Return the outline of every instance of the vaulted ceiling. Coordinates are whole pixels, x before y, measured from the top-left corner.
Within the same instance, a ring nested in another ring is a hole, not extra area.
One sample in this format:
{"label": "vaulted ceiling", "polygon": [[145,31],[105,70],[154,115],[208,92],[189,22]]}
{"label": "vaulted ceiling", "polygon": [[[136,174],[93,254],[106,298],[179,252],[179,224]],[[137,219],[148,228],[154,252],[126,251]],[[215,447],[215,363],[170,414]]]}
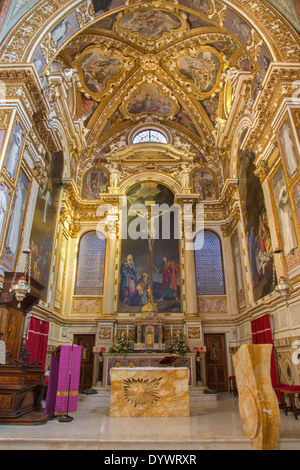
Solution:
{"label": "vaulted ceiling", "polygon": [[[91,25],[79,33],[61,50],[57,59],[67,69],[76,69],[79,78],[69,96],[69,103],[75,118],[82,118],[86,129],[87,148],[93,148],[93,155],[101,159],[109,149],[109,144],[118,132],[129,132],[133,126],[143,123],[166,125],[174,134],[180,134],[183,141],[187,141],[198,159],[210,154],[219,162],[219,150],[215,145],[215,134],[219,121],[228,117],[234,94],[230,81],[231,74],[240,70],[252,72],[254,77],[263,78],[272,56],[264,45],[254,61],[247,47],[253,40],[252,26],[231,10],[217,11],[211,0],[181,0],[178,4],[159,6],[155,1],[147,6],[140,2],[120,8],[118,12],[111,11],[119,6],[118,0],[105,2],[94,2],[94,9],[98,19]],[[60,23],[52,34],[57,47],[67,28],[75,28],[76,18],[69,15],[67,21]],[[223,26],[219,26],[221,15]]]}
{"label": "vaulted ceiling", "polygon": [[[0,47],[1,62],[34,62],[42,81],[47,80],[57,70],[63,70],[68,84],[67,104],[74,122],[80,120],[83,125],[85,144],[79,156],[82,169],[88,162],[103,161],[113,142],[119,140],[121,135],[128,135],[140,125],[164,127],[173,135],[179,135],[182,141],[189,144],[196,161],[209,159],[219,177],[222,172],[222,150],[216,143],[216,136],[220,125],[228,119],[237,92],[232,83],[232,78],[240,71],[248,73],[251,84],[250,98],[254,101],[271,62],[295,61],[295,32],[271,3],[289,12],[297,23],[297,12],[293,0],[256,1],[240,0],[238,6],[236,0],[171,0],[167,1],[111,0],[88,0],[84,2],[45,2],[11,1],[11,8],[18,12],[24,11],[24,22],[9,34],[6,23],[2,21],[2,35],[7,34]],[[54,17],[55,4],[58,12],[56,21]],[[8,15],[8,19],[13,22],[13,15]]]}

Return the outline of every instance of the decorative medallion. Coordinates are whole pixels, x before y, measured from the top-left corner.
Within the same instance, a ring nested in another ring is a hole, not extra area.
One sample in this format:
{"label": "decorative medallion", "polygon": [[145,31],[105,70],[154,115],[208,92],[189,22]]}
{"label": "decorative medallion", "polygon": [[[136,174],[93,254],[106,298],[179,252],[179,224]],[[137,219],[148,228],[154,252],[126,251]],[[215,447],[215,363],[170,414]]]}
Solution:
{"label": "decorative medallion", "polygon": [[139,405],[145,405],[152,404],[156,402],[160,399],[159,394],[159,387],[162,377],[160,378],[156,378],[151,381],[147,379],[133,379],[135,378],[123,380],[124,386],[124,393],[126,401],[131,403],[135,407]]}
{"label": "decorative medallion", "polygon": [[114,83],[119,83],[121,77],[124,71],[125,67],[130,65],[129,60],[124,58],[120,51],[114,50],[107,51],[105,47],[97,46],[90,46],[83,51],[77,58],[77,65],[81,83],[85,91],[92,97],[99,100],[102,95],[108,91],[110,85]]}
{"label": "decorative medallion", "polygon": [[155,83],[144,83],[138,87],[134,93],[125,98],[120,108],[121,113],[128,118],[137,117],[143,114],[154,114],[166,117],[174,116],[179,111],[179,107],[170,90],[165,87],[161,88]]}
{"label": "decorative medallion", "polygon": [[212,48],[208,47],[204,47],[195,53],[191,49],[190,53],[184,55],[178,58],[176,62],[177,71],[189,82],[198,95],[204,96],[214,92],[219,83],[223,65],[223,61],[219,53],[218,53]]}

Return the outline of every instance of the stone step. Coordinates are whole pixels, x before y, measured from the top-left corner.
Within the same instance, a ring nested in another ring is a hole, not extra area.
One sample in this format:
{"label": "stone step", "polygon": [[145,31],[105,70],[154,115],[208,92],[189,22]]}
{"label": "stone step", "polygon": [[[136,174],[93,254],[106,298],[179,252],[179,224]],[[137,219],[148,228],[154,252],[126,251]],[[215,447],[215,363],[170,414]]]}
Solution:
{"label": "stone step", "polygon": [[[219,394],[215,393],[207,393],[207,389],[206,388],[202,386],[203,387],[190,387],[189,392],[190,400],[202,398],[200,399],[203,400],[212,401],[217,400]],[[81,394],[82,397],[99,398],[110,398],[110,389],[98,386],[94,386],[89,390],[84,393]]]}

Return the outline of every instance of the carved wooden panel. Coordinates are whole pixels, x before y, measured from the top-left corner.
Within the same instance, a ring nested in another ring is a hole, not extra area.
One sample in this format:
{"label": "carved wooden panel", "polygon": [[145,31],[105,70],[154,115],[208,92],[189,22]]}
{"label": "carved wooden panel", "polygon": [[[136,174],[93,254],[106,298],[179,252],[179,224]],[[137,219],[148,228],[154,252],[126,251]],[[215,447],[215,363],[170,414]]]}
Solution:
{"label": "carved wooden panel", "polygon": [[0,331],[4,334],[3,338],[5,342],[6,346],[6,350],[9,354],[8,361],[16,360],[20,360],[20,356],[23,333],[24,333],[25,317],[24,313],[20,310],[13,307],[0,307]]}

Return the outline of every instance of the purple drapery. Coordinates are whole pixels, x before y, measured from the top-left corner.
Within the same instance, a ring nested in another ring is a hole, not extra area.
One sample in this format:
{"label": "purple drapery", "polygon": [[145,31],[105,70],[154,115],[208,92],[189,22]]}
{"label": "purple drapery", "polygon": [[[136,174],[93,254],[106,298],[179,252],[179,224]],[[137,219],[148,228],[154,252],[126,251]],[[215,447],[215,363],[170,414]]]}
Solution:
{"label": "purple drapery", "polygon": [[59,355],[56,356],[52,356],[51,361],[49,381],[46,400],[45,413],[48,414],[62,414],[68,412],[74,412],[77,410],[80,373],[81,353],[81,346],[73,345],[61,345]]}

